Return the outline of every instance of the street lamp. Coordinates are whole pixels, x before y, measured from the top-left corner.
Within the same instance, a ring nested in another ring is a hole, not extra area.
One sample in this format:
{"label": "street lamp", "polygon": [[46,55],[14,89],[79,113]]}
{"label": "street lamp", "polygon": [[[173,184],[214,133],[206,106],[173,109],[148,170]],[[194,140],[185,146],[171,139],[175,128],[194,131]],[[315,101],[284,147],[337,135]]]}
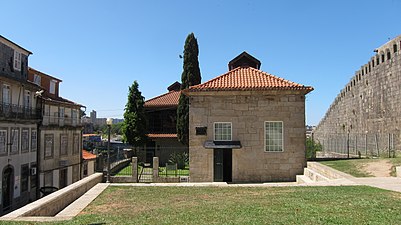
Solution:
{"label": "street lamp", "polygon": [[107,178],[106,183],[109,183],[110,181],[110,138],[111,126],[113,122],[113,119],[111,118],[107,118],[106,122],[108,129],[108,138],[107,155]]}

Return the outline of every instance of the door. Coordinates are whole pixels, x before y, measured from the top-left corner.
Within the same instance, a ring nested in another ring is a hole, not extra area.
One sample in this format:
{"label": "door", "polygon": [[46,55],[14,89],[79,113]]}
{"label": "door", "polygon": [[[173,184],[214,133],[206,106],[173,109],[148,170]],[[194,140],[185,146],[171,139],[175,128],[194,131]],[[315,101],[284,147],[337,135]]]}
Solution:
{"label": "door", "polygon": [[223,149],[214,149],[214,182],[223,182]]}
{"label": "door", "polygon": [[232,149],[214,149],[214,182],[232,182]]}
{"label": "door", "polygon": [[7,211],[10,209],[11,209],[12,204],[13,188],[13,184],[14,178],[13,169],[10,167],[9,167],[5,169],[3,173],[2,184],[2,191],[3,189],[2,198],[3,212]]}

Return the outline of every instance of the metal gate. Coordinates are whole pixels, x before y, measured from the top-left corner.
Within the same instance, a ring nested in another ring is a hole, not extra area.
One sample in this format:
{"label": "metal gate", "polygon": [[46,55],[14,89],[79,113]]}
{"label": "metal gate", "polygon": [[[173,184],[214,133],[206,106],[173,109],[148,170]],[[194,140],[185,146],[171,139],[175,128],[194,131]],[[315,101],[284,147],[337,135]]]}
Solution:
{"label": "metal gate", "polygon": [[138,164],[138,182],[141,183],[149,183],[153,182],[153,168],[151,164],[149,163],[144,163],[142,164]]}

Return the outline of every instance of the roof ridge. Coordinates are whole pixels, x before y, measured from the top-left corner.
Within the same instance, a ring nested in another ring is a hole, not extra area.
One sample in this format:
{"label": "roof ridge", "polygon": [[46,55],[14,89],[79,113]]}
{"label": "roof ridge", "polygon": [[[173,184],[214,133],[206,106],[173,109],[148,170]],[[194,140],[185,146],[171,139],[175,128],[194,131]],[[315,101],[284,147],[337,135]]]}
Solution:
{"label": "roof ridge", "polygon": [[228,74],[236,70],[240,70],[238,69],[242,68],[244,67],[238,67],[236,68],[231,70],[223,74],[209,80],[203,83],[188,87],[191,88],[197,88],[195,87],[200,86],[213,81],[218,79],[224,76],[230,75]]}
{"label": "roof ridge", "polygon": [[303,85],[277,76],[266,72],[256,68],[250,67],[238,67],[225,73],[201,84],[196,85],[188,88],[183,92],[192,91],[233,90],[271,90],[275,89],[298,90],[305,90],[308,92],[314,89],[308,86]]}

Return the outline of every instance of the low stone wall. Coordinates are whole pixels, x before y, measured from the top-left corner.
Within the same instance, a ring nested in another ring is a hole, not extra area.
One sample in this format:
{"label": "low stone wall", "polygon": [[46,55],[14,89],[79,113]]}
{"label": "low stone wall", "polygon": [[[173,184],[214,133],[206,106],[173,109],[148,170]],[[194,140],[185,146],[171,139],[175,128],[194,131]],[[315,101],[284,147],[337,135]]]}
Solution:
{"label": "low stone wall", "polygon": [[331,180],[333,179],[350,178],[354,178],[350,175],[334,169],[330,167],[323,165],[317,162],[307,162],[307,168],[310,170],[315,171],[321,175]]}
{"label": "low stone wall", "polygon": [[179,183],[180,181],[180,177],[156,177],[153,182],[156,183]]}
{"label": "low stone wall", "polygon": [[111,165],[111,169],[110,170],[111,174],[115,174],[116,173],[122,169],[126,167],[130,164],[131,160],[132,159],[127,159],[117,162],[116,163]]}
{"label": "low stone wall", "polygon": [[10,219],[20,217],[28,217],[49,216],[53,216],[55,215],[81,196],[86,192],[97,184],[101,182],[103,176],[100,172],[92,175],[70,185],[53,193],[42,198],[23,207],[12,212],[2,217],[4,219]]}
{"label": "low stone wall", "polygon": [[114,176],[110,177],[110,182],[113,183],[136,183],[138,182],[137,177],[131,176]]}

